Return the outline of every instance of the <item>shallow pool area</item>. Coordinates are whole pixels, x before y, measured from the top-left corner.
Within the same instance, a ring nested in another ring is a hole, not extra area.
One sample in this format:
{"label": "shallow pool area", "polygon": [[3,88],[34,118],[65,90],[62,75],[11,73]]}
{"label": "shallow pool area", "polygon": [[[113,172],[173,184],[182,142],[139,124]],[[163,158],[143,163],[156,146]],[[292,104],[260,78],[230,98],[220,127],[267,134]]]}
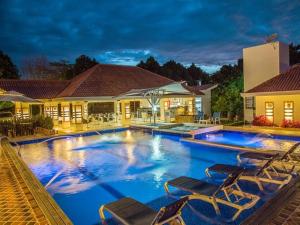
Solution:
{"label": "shallow pool area", "polygon": [[[209,180],[205,174],[205,169],[216,163],[237,164],[236,156],[239,152],[222,148],[183,142],[177,136],[157,134],[153,135],[139,131],[127,130],[123,131],[89,136],[59,139],[41,143],[26,144],[21,147],[21,154],[26,163],[72,221],[76,224],[100,224],[98,210],[101,205],[125,197],[132,197],[157,210],[180,196],[166,196],[163,185],[167,181],[180,176],[187,176],[199,179],[203,179],[213,183],[221,181]],[[194,201],[184,210],[183,215],[187,225],[213,224],[225,220],[231,216],[231,211],[227,208],[222,208],[222,217],[216,216],[212,206],[200,201]],[[243,212],[236,222],[237,225],[246,218],[263,203],[259,203],[255,208]],[[108,224],[116,224],[111,219]],[[249,184],[246,188],[253,188]]]}
{"label": "shallow pool area", "polygon": [[241,147],[270,150],[286,150],[290,148],[294,143],[300,141],[300,137],[267,134],[263,133],[255,133],[235,131],[223,130],[218,130],[220,131],[215,131],[207,133],[200,134],[195,136],[195,139],[219,144],[230,145]]}

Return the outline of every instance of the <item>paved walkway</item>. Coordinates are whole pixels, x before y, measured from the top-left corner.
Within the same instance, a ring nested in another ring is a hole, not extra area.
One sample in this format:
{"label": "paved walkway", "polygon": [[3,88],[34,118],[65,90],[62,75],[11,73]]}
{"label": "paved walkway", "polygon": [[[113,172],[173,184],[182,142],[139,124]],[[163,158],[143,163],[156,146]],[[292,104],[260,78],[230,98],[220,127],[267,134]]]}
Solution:
{"label": "paved walkway", "polygon": [[283,207],[275,218],[271,220],[270,225],[299,225],[300,223],[300,185],[297,189],[297,191],[294,196],[292,196],[291,200]]}
{"label": "paved walkway", "polygon": [[8,142],[3,144],[4,141],[0,139],[1,144],[8,145],[4,147],[0,146],[0,225],[11,225],[16,224],[20,225],[42,224],[40,225],[49,224],[55,224],[59,225],[72,224],[71,222],[45,190],[36,178],[34,178],[28,168],[18,157],[15,150],[9,147]]}

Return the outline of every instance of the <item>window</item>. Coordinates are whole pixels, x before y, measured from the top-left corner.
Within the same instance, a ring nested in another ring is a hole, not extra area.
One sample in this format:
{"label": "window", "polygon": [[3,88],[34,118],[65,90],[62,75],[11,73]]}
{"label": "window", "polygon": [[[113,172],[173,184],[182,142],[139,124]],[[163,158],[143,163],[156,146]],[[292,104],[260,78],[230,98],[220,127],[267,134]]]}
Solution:
{"label": "window", "polygon": [[269,119],[272,123],[274,119],[274,103],[272,102],[266,102],[265,105],[265,114],[268,120]]}
{"label": "window", "polygon": [[70,120],[70,107],[68,106],[63,106],[62,109],[62,113],[63,121],[65,122],[69,122]]}
{"label": "window", "polygon": [[140,108],[140,101],[130,101],[130,111],[135,113],[138,111],[136,110]]}
{"label": "window", "polygon": [[194,101],[193,100],[189,100],[188,103],[188,112],[191,116],[194,112]]}
{"label": "window", "polygon": [[46,116],[48,116],[56,120],[58,119],[58,107],[56,106],[47,106],[45,109]]}
{"label": "window", "polygon": [[196,111],[202,112],[202,97],[196,97],[195,100],[195,105]]}
{"label": "window", "polygon": [[170,101],[168,100],[166,101],[164,101],[164,109],[165,111],[169,110],[170,106]]}
{"label": "window", "polygon": [[291,101],[288,101],[284,102],[284,118],[285,120],[289,120],[292,121],[293,119],[294,107],[294,103]]}
{"label": "window", "polygon": [[76,124],[81,123],[82,121],[82,106],[80,105],[74,105],[73,108],[73,119],[74,119]]}
{"label": "window", "polygon": [[245,100],[245,105],[246,109],[254,109],[255,107],[255,98],[253,97],[246,97]]}
{"label": "window", "polygon": [[130,117],[130,105],[131,104],[127,103],[125,105],[125,119],[129,119]]}

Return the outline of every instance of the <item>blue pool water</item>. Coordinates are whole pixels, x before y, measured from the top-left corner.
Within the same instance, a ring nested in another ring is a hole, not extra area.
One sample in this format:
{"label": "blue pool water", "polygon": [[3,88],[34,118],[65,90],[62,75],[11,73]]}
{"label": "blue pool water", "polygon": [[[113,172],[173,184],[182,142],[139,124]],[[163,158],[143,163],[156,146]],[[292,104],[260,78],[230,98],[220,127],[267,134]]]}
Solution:
{"label": "blue pool water", "polygon": [[[200,179],[206,179],[204,171],[208,166],[218,163],[236,164],[236,156],[238,152],[204,145],[183,143],[176,136],[154,135],[137,131],[126,130],[121,132],[54,140],[48,142],[27,144],[22,146],[22,156],[27,164],[64,211],[75,224],[89,225],[100,223],[98,210],[101,205],[118,199],[125,196],[134,198],[156,209],[175,200],[166,195],[163,186],[165,181],[169,180],[182,175]],[[184,211],[184,218],[187,224],[199,225],[204,224],[213,224],[216,217],[210,204],[196,202],[197,214],[194,208],[187,207]],[[242,214],[238,221],[246,218],[247,214]]]}
{"label": "blue pool water", "polygon": [[268,150],[285,150],[289,148],[294,142],[300,141],[300,137],[284,136],[278,135],[264,134],[245,132],[233,131],[223,130],[218,131],[196,135],[196,139],[202,140],[215,143],[231,145],[245,147],[256,148],[260,148]]}

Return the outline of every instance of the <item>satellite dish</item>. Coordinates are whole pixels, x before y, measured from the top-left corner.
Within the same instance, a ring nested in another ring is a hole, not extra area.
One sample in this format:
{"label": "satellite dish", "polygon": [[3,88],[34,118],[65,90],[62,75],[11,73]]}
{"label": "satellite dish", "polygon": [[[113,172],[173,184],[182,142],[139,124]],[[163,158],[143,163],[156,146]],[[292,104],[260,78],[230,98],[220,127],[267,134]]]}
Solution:
{"label": "satellite dish", "polygon": [[272,34],[266,37],[266,43],[271,43],[277,40],[278,36],[277,32],[276,34],[275,32],[274,34]]}

